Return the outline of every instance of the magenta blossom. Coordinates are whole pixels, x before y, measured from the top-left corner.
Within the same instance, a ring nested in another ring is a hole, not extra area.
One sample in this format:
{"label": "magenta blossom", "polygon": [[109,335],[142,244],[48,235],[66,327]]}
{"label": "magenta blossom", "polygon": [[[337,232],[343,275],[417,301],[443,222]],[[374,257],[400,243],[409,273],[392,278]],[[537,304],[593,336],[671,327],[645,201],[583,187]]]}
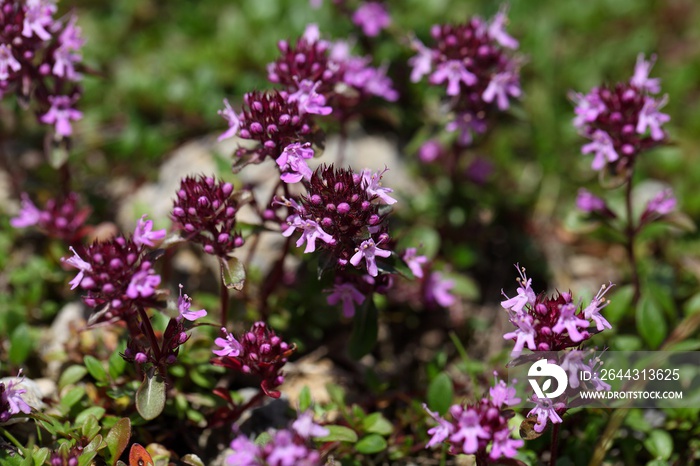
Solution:
{"label": "magenta blossom", "polygon": [[456,297],[450,292],[454,286],[454,280],[444,279],[442,274],[439,272],[432,272],[426,281],[424,287],[424,292],[426,301],[431,304],[435,303],[443,307],[449,307],[456,303]]}
{"label": "magenta blossom", "polygon": [[133,241],[138,245],[143,245],[152,248],[156,247],[154,242],[162,240],[166,235],[166,230],[164,229],[153,231],[153,220],[145,220],[148,214],[144,214],[138,221],[133,237]]}
{"label": "magenta blossom", "polygon": [[420,160],[424,163],[429,163],[434,161],[439,158],[442,153],[442,147],[438,141],[434,139],[430,139],[423,143],[418,150],[418,156]]}
{"label": "magenta blossom", "polygon": [[308,439],[314,437],[324,437],[329,435],[330,431],[326,428],[314,422],[313,418],[313,414],[311,411],[307,411],[298,415],[296,420],[292,423],[291,428],[300,436],[305,439]]}
{"label": "magenta blossom", "polygon": [[27,193],[21,193],[21,207],[18,215],[10,220],[10,224],[15,228],[24,228],[35,225],[40,222],[41,212],[31,200]]}
{"label": "magenta blossom", "polygon": [[380,184],[384,173],[389,170],[386,167],[382,172],[373,172],[367,168],[362,171],[362,183],[367,192],[371,196],[376,196],[384,202],[390,205],[395,203],[398,201],[390,196],[389,193],[393,192],[393,189],[384,187]]}
{"label": "magenta blossom", "polygon": [[416,248],[407,248],[402,258],[413,274],[417,278],[423,278],[423,274],[424,276],[422,265],[426,264],[428,260],[426,256],[418,256]]}
{"label": "magenta blossom", "polygon": [[0,81],[6,81],[9,77],[11,72],[18,72],[21,68],[21,64],[16,59],[13,55],[11,46],[6,44],[0,44]]}
{"label": "magenta blossom", "polygon": [[227,98],[223,100],[225,108],[223,110],[219,110],[217,113],[227,120],[229,127],[227,131],[226,131],[218,137],[218,142],[235,136],[238,134],[240,127],[240,122],[241,116],[234,111],[229,102]]}
{"label": "magenta blossom", "polygon": [[362,242],[356,252],[349,261],[353,266],[357,267],[362,259],[365,259],[367,270],[370,276],[375,277],[378,275],[378,270],[375,259],[376,256],[387,258],[391,256],[391,251],[382,249],[379,248],[372,238],[371,238]]}
{"label": "magenta blossom", "polygon": [[235,357],[239,356],[242,350],[242,346],[235,337],[224,328],[220,329],[224,335],[224,338],[219,338],[221,337],[215,339],[215,344],[222,348],[214,351],[213,349],[213,353],[218,356],[224,357],[227,356]]}
{"label": "magenta blossom", "polygon": [[364,34],[369,37],[374,37],[378,36],[380,32],[391,24],[391,18],[383,4],[376,2],[365,2],[355,12],[352,17],[353,23],[362,28]]}
{"label": "magenta blossom", "polygon": [[288,100],[290,102],[297,102],[299,106],[299,111],[300,115],[305,113],[323,115],[328,115],[333,112],[331,106],[326,106],[326,99],[324,95],[318,93],[317,89],[323,83],[319,81],[314,82],[306,79],[299,82],[297,91],[289,95]]}
{"label": "magenta blossom", "polygon": [[192,299],[186,294],[183,295],[182,292],[183,287],[180,283],[179,287],[180,293],[178,300],[178,308],[179,316],[176,318],[179,320],[185,319],[189,321],[194,321],[198,319],[207,315],[207,311],[203,309],[195,311],[190,309]]}
{"label": "magenta blossom", "polygon": [[460,83],[470,86],[476,83],[477,79],[474,74],[467,70],[462,61],[456,60],[451,60],[440,64],[430,77],[431,84],[439,84],[447,81],[447,95],[452,96],[460,95]]}
{"label": "magenta blossom", "polygon": [[652,68],[656,61],[656,56],[653,54],[647,62],[644,58],[644,54],[640,53],[637,58],[633,76],[630,81],[630,84],[653,94],[660,92],[660,78],[654,78],[650,79],[649,76]]}
{"label": "magenta blossom", "polygon": [[548,420],[554,423],[561,423],[563,422],[561,418],[557,413],[557,409],[561,407],[548,398],[539,398],[533,395],[532,401],[537,405],[528,413],[528,417],[533,415],[537,416],[537,421],[534,427],[534,430],[539,433],[543,432],[547,424]]}
{"label": "magenta blossom", "polygon": [[642,215],[642,222],[648,221],[651,219],[666,215],[674,211],[677,205],[677,201],[671,188],[666,188],[661,191],[650,200],[648,202]]}
{"label": "magenta blossom", "polygon": [[605,201],[601,198],[594,195],[590,192],[584,188],[580,188],[577,195],[576,204],[577,208],[582,211],[587,213],[600,212],[604,211],[607,207]]}
{"label": "magenta blossom", "polygon": [[155,273],[148,262],[144,262],[141,270],[135,273],[134,274],[127,288],[126,293],[127,296],[132,299],[136,299],[140,297],[147,298],[154,295],[158,286],[161,281],[161,277]]}
{"label": "magenta blossom", "polygon": [[75,250],[72,246],[68,248],[74,255],[68,259],[61,259],[61,261],[79,270],[79,272],[74,279],[69,282],[71,289],[74,289],[80,285],[83,279],[86,272],[91,272],[92,268],[90,264],[82,259]]}
{"label": "magenta blossom", "polygon": [[343,310],[343,315],[347,318],[353,317],[355,313],[355,305],[360,305],[365,301],[365,297],[352,283],[340,283],[334,285],[332,289],[332,293],[327,296],[327,303],[330,305],[336,305],[340,302],[342,302]]}
{"label": "magenta blossom", "polygon": [[67,96],[51,96],[48,98],[51,105],[49,111],[40,118],[41,122],[55,125],[55,130],[57,135],[63,137],[69,137],[72,133],[72,127],[70,122],[78,120],[82,118],[82,112],[76,110],[71,107],[74,100]]}
{"label": "magenta blossom", "polygon": [[299,182],[303,179],[309,180],[313,172],[307,165],[306,160],[313,158],[314,152],[309,143],[302,144],[298,143],[294,143],[285,147],[281,155],[275,160],[282,172],[280,179],[286,183],[290,184]]}

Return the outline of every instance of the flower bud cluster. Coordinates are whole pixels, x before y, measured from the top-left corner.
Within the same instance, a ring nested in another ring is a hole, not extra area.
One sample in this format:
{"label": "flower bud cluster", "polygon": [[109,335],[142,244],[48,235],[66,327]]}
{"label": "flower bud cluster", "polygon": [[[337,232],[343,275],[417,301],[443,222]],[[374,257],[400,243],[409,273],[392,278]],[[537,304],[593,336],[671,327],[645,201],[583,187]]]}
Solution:
{"label": "flower bud cluster", "polygon": [[518,48],[518,41],[505,32],[504,27],[507,21],[505,10],[500,10],[488,24],[478,16],[461,25],[434,25],[430,32],[434,43],[431,49],[415,37],[411,43],[418,54],[408,61],[412,68],[411,82],[420,82],[426,74],[431,85],[446,86],[446,93],[450,98],[449,105],[455,116],[447,126],[448,131],[459,131],[458,142],[464,146],[472,144],[474,134],[486,132],[488,116],[497,110],[503,111],[509,108],[511,99],[521,97],[519,74],[520,61],[507,50]]}
{"label": "flower bud cluster", "polygon": [[70,283],[72,289],[79,287],[87,293],[82,300],[89,306],[95,308],[109,305],[101,317],[106,320],[114,318],[127,318],[132,314],[134,306],[152,307],[158,304],[157,289],[162,278],[154,272],[152,260],[148,258],[147,245],[164,238],[165,230],[152,231],[152,221],[144,221],[142,217],[131,239],[118,236],[106,241],[96,242],[86,247],[80,246],[75,249],[71,246],[73,257],[61,260],[80,271]]}
{"label": "flower bud cluster", "polygon": [[633,77],[628,82],[618,83],[612,86],[606,85],[594,88],[587,94],[573,93],[572,100],[576,103],[574,125],[582,136],[592,140],[581,148],[583,154],[594,154],[592,168],[599,171],[610,165],[617,172],[631,167],[637,155],[642,152],[664,143],[667,137],[661,126],[670,120],[669,116],[659,111],[667,103],[667,95],[660,98],[654,97],[660,90],[660,79],[648,77],[655,60],[654,56],[647,62],[641,53],[637,60]]}
{"label": "flower bud cluster", "polygon": [[[287,41],[281,41],[278,45],[281,55],[275,62],[268,64],[268,78],[272,83],[281,84],[290,96],[298,96],[301,109],[303,104],[311,100],[320,107],[327,103],[333,110],[333,114],[339,116],[352,112],[359,102],[375,95],[389,101],[396,101],[399,95],[393,88],[392,81],[388,78],[384,67],[376,68],[371,65],[371,58],[352,55],[349,44],[341,41],[335,43],[321,39],[317,24],[311,24],[293,46]],[[330,109],[311,112],[324,115],[330,113]]]}
{"label": "flower bud cluster", "polygon": [[49,236],[61,239],[69,243],[77,242],[84,234],[84,223],[90,212],[90,208],[82,208],[78,207],[79,197],[77,193],[71,192],[63,199],[49,199],[46,203],[43,210],[38,209],[26,193],[22,193],[20,211],[16,217],[10,220],[10,224],[16,228],[23,228],[34,226]]}
{"label": "flower bud cluster", "polygon": [[24,400],[21,395],[27,391],[25,389],[15,388],[17,385],[21,385],[21,379],[15,379],[6,384],[0,381],[0,425],[8,421],[12,415],[21,413],[28,414],[31,412],[31,408]]}
{"label": "flower bud cluster", "polygon": [[314,172],[308,181],[303,181],[306,192],[297,204],[293,199],[278,203],[287,206],[292,213],[286,219],[283,235],[290,236],[297,230],[301,231],[302,235],[297,242],[297,248],[306,242],[305,252],[315,252],[318,239],[321,248],[329,252],[338,268],[343,269],[349,264],[357,268],[364,261],[367,272],[372,278],[379,274],[375,257],[390,257],[391,251],[379,247],[390,241],[386,225],[386,213],[380,212],[379,200],[390,205],[397,201],[388,194],[393,190],[381,186],[380,182],[383,172],[372,173],[369,169],[358,174],[349,169],[337,169],[332,166],[323,165]]}
{"label": "flower bud cluster", "polygon": [[54,125],[57,138],[67,137],[72,134],[71,122],[81,118],[83,114],[72,107],[82,92],[76,83],[81,79],[81,75],[77,70],[80,66],[81,56],[79,52],[84,43],[80,28],[76,26],[77,17],[70,15],[64,19],[55,19],[56,5],[50,0],[19,1],[15,0],[3,0],[0,4],[0,97],[12,92],[17,94],[21,103],[35,101],[40,122]]}
{"label": "flower bud cluster", "polygon": [[222,349],[212,350],[216,357],[211,360],[214,365],[222,366],[246,374],[255,375],[261,379],[261,388],[266,395],[277,399],[281,394],[275,388],[281,385],[284,381],[282,370],[288,358],[294,351],[295,347],[285,342],[271,329],[262,321],[253,324],[250,330],[237,339],[224,328],[221,329],[225,338],[216,338],[215,343]]}
{"label": "flower bud cluster", "polygon": [[222,182],[217,182],[214,178],[201,175],[197,178],[189,177],[182,179],[180,188],[177,192],[171,217],[175,227],[180,229],[188,240],[202,245],[205,253],[221,257],[225,257],[235,249],[243,245],[244,241],[239,233],[234,232],[236,224],[236,214],[239,207],[237,199],[233,194],[233,184]]}
{"label": "flower bud cluster", "polygon": [[593,332],[587,331],[592,321],[598,332],[611,328],[611,324],[600,314],[601,310],[611,302],[603,297],[613,285],[603,285],[587,307],[574,303],[570,292],[558,293],[551,297],[542,292],[537,296],[531,287],[532,280],[527,278],[524,268],[516,267],[520,274],[518,292],[517,296],[510,298],[504,294],[507,299],[501,302],[501,306],[508,310],[509,318],[516,329],[503,335],[505,339],[516,341],[511,355],[517,357],[526,346],[532,351],[558,351],[578,346],[591,337]]}
{"label": "flower bud cluster", "polygon": [[471,454],[476,455],[478,464],[485,464],[478,460],[497,460],[501,458],[513,458],[517,453],[517,449],[523,446],[524,441],[512,438],[511,429],[508,425],[508,420],[513,414],[507,407],[520,403],[520,399],[515,397],[515,389],[502,381],[497,381],[495,386],[490,389],[489,396],[483,398],[477,403],[465,405],[457,404],[449,408],[451,420],[446,420],[437,413],[429,410],[424,403],[423,407],[438,424],[429,430],[428,434],[432,436],[426,448],[448,441],[450,454]]}

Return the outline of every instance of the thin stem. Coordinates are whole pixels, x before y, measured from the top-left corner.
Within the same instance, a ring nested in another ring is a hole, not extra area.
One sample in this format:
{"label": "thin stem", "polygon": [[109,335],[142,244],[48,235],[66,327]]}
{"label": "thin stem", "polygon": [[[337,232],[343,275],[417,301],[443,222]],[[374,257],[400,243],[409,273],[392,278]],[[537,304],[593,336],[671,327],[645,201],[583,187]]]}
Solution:
{"label": "thin stem", "polygon": [[11,441],[23,454],[25,453],[25,449],[23,445],[12,435],[5,429],[1,427],[0,428],[0,433]]}
{"label": "thin stem", "polygon": [[223,276],[220,285],[220,301],[221,315],[221,319],[220,323],[222,328],[226,328],[227,320],[227,316],[229,304],[229,290],[225,285],[223,281]]}
{"label": "thin stem", "polygon": [[160,361],[161,357],[161,353],[159,345],[149,318],[145,310],[141,305],[136,305],[142,322],[142,329],[145,329],[145,335],[149,340],[156,360]]}
{"label": "thin stem", "polygon": [[625,193],[625,200],[627,223],[625,231],[626,241],[625,245],[632,276],[632,282],[634,290],[632,302],[634,308],[640,299],[640,283],[637,260],[635,254],[634,247],[637,231],[633,217],[632,204],[632,184],[633,170],[630,166],[627,177]]}
{"label": "thin stem", "polygon": [[339,136],[338,150],[337,165],[341,169],[344,163],[346,147],[347,143],[347,136],[346,120],[342,119],[340,123]]}
{"label": "thin stem", "polygon": [[550,466],[555,466],[557,458],[558,450],[558,441],[559,435],[560,423],[555,423],[552,427],[552,437],[550,451],[550,460],[549,462]]}

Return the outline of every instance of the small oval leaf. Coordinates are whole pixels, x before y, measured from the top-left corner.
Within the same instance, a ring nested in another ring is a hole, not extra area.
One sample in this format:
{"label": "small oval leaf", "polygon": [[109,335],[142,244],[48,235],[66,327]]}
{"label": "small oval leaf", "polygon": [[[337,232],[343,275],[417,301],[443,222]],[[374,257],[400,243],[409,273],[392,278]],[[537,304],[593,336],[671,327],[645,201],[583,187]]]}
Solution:
{"label": "small oval leaf", "polygon": [[330,442],[337,441],[353,443],[357,442],[358,438],[357,434],[353,430],[349,428],[344,426],[334,425],[326,425],[325,428],[328,429],[329,433],[327,436],[315,439],[322,442]]}
{"label": "small oval leaf", "polygon": [[137,391],[136,396],[136,408],[140,415],[146,420],[151,420],[160,415],[164,408],[166,396],[166,389],[164,379],[158,374],[149,373],[146,377]]}
{"label": "small oval leaf", "polygon": [[452,404],[453,398],[453,387],[452,382],[448,374],[441,372],[431,382],[427,391],[427,403],[430,409],[437,412],[441,415],[444,415]]}
{"label": "small oval leaf", "polygon": [[378,312],[371,296],[368,296],[361,307],[357,311],[353,319],[353,327],[349,342],[349,354],[353,359],[358,360],[365,355],[372,351],[377,341],[378,335]]}
{"label": "small oval leaf", "polygon": [[367,454],[375,454],[381,452],[387,448],[387,443],[385,439],[379,435],[375,434],[370,434],[359,441],[355,446],[356,451],[360,453]]}

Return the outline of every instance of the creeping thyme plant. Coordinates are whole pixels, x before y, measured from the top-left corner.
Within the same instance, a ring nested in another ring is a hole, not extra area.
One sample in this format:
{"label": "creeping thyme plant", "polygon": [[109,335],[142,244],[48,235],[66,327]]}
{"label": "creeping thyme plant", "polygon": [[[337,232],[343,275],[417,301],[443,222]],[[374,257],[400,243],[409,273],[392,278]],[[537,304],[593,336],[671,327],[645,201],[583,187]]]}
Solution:
{"label": "creeping thyme plant", "polygon": [[[0,466],[162,465],[253,466],[387,465],[694,464],[700,461],[699,367],[683,366],[684,407],[607,409],[587,406],[578,392],[614,390],[601,373],[604,354],[617,351],[697,351],[700,347],[700,256],[693,218],[700,213],[692,155],[697,144],[699,73],[692,35],[700,10],[694,3],[586,2],[401,2],[393,0],[227,1],[116,2],[36,0],[2,0],[0,8]],[[514,370],[557,363],[568,383],[556,399],[521,392],[527,382],[510,376]]]}

